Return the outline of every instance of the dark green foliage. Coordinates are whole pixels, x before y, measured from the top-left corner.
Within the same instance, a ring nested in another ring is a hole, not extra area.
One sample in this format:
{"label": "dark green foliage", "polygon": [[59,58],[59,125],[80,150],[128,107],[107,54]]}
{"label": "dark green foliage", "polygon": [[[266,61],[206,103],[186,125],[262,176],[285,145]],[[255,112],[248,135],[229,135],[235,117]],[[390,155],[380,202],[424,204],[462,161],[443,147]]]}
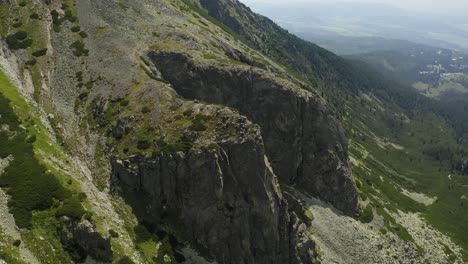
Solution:
{"label": "dark green foliage", "polygon": [[73,16],[73,14],[71,10],[66,10],[65,13],[64,19],[65,19],[72,23],[76,22],[78,20],[77,17]]}
{"label": "dark green foliage", "polygon": [[29,66],[33,66],[37,64],[37,60],[34,58],[30,60],[25,62],[25,65]]}
{"label": "dark green foliage", "polygon": [[373,206],[367,205],[361,212],[359,216],[359,220],[363,223],[368,223],[372,222],[372,221],[374,217],[372,207]]}
{"label": "dark green foliage", "polygon": [[144,106],[141,111],[141,112],[145,114],[150,112],[151,110],[148,106]]}
{"label": "dark green foliage", "polygon": [[151,147],[151,143],[149,141],[145,140],[139,140],[137,143],[137,148],[140,150],[146,150],[150,148]]}
{"label": "dark green foliage", "polygon": [[79,100],[83,100],[82,101],[86,99],[88,97],[89,93],[90,92],[84,92],[82,93],[78,96]]}
{"label": "dark green foliage", "polygon": [[193,110],[191,109],[185,111],[184,110],[183,115],[187,117],[192,115],[193,114]]}
{"label": "dark green foliage", "polygon": [[28,137],[26,141],[27,143],[31,144],[35,142],[37,138],[36,139],[36,135],[32,135]]}
{"label": "dark green foliage", "polygon": [[14,23],[11,25],[15,28],[19,28],[24,24],[20,21],[15,23]]}
{"label": "dark green foliage", "polygon": [[56,215],[57,217],[66,216],[73,219],[79,220],[84,215],[86,211],[85,210],[81,204],[79,198],[75,197],[71,197],[64,200],[62,205],[57,209]]}
{"label": "dark green foliage", "polygon": [[110,228],[109,233],[112,238],[118,238],[119,236],[119,235],[115,230],[111,229]]}
{"label": "dark green foliage", "polygon": [[120,105],[125,107],[126,106],[130,105],[129,104],[129,100],[128,99],[124,99],[120,101]]}
{"label": "dark green foliage", "polygon": [[13,246],[18,247],[21,245],[21,240],[16,240],[13,242]]}
{"label": "dark green foliage", "polygon": [[140,224],[134,227],[134,231],[136,236],[136,240],[138,243],[150,240],[152,238],[152,234],[148,231],[146,227]]}
{"label": "dark green foliage", "polygon": [[31,54],[36,57],[41,57],[47,54],[47,48],[43,48],[45,49],[41,49],[36,51]]}
{"label": "dark green foliage", "polygon": [[89,50],[86,49],[85,46],[84,42],[81,40],[77,40],[79,41],[76,41],[70,45],[70,48],[74,49],[73,54],[78,57],[85,56],[86,56],[89,54]]}
{"label": "dark green foliage", "polygon": [[116,263],[119,264],[136,264],[127,256],[123,256],[125,257],[120,258],[118,262]]}
{"label": "dark green foliage", "polygon": [[62,22],[60,18],[59,14],[56,10],[52,10],[51,13],[52,18],[53,22],[54,25],[59,26],[60,26]]}
{"label": "dark green foliage", "polygon": [[39,19],[39,15],[36,13],[32,13],[30,16],[31,19]]}
{"label": "dark green foliage", "polygon": [[79,32],[81,30],[80,26],[73,26],[72,28],[71,26],[71,31],[74,32]]}
{"label": "dark green foliage", "polygon": [[51,207],[54,199],[59,200],[63,200],[70,196],[70,192],[62,187],[57,179],[51,174],[47,172],[45,167],[41,165],[35,157],[32,146],[27,140],[27,135],[23,130],[19,128],[20,123],[10,106],[8,101],[0,93],[0,123],[9,125],[11,130],[17,133],[15,137],[9,137],[5,131],[0,132],[0,158],[5,158],[11,155],[15,158],[0,177],[0,187],[4,188],[10,197],[8,205],[17,225],[21,228],[29,228],[31,225],[32,212],[38,210],[45,210]]}
{"label": "dark green foliage", "polygon": [[80,31],[79,33],[80,37],[85,38],[89,37],[88,36],[88,34],[84,31]]}
{"label": "dark green foliage", "polygon": [[17,32],[6,37],[6,41],[9,47],[14,50],[23,49],[25,49],[32,45],[33,42],[31,38],[28,38],[28,35],[26,31],[21,30]]}
{"label": "dark green foliage", "polygon": [[19,2],[19,6],[24,7],[26,6],[27,2],[24,0]]}
{"label": "dark green foliage", "polygon": [[192,122],[193,123],[190,127],[191,130],[196,131],[204,131],[208,128],[207,127],[204,123],[208,118],[207,116],[200,114],[198,114],[194,119]]}

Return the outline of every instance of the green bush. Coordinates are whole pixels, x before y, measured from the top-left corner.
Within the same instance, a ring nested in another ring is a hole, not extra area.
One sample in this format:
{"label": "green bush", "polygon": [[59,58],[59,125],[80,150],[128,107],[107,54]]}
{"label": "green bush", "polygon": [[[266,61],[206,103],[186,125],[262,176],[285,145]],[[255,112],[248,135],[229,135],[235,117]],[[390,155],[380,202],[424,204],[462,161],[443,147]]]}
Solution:
{"label": "green bush", "polygon": [[27,2],[24,0],[19,2],[19,6],[24,7],[26,6]]}
{"label": "green bush", "polygon": [[118,262],[116,263],[119,264],[136,264],[127,256],[123,256],[125,257],[120,258]]}
{"label": "green bush", "polygon": [[85,31],[81,31],[80,33],[79,31],[79,35],[83,38],[87,38],[88,36],[88,35]]}
{"label": "green bush", "polygon": [[33,66],[37,64],[37,60],[34,58],[25,62],[25,65],[29,66]]}
{"label": "green bush", "polygon": [[36,13],[34,13],[30,15],[30,18],[33,19],[39,19],[39,15]]}
{"label": "green bush", "polygon": [[140,224],[134,227],[134,231],[136,236],[136,240],[138,243],[150,240],[152,238],[152,234],[148,231],[146,227]]}
{"label": "green bush", "polygon": [[70,48],[74,49],[74,50],[73,54],[78,57],[85,56],[87,56],[89,52],[89,50],[85,49],[85,45],[83,41],[79,40],[77,41],[76,41],[70,45]]}
{"label": "green bush", "polygon": [[76,220],[79,220],[86,212],[82,205],[80,201],[77,197],[71,197],[69,198],[64,200],[62,205],[57,209],[56,215],[57,217],[66,216]]}
{"label": "green bush", "polygon": [[204,131],[208,128],[207,127],[204,123],[208,118],[207,116],[200,114],[198,114],[194,119],[190,128],[191,130],[196,131]]}
{"label": "green bush", "polygon": [[184,116],[188,116],[187,117],[192,115],[193,114],[193,110],[191,109],[184,111],[183,114]]}
{"label": "green bush", "polygon": [[13,242],[13,246],[18,247],[21,245],[21,240],[16,240]]}
{"label": "green bush", "polygon": [[359,216],[359,221],[361,221],[363,223],[368,223],[372,222],[372,221],[374,217],[372,207],[371,205],[367,205],[361,212]]}
{"label": "green bush", "polygon": [[36,135],[32,135],[28,137],[26,141],[26,142],[31,144],[35,142],[37,138],[36,139]]}
{"label": "green bush", "polygon": [[146,150],[150,148],[151,147],[151,143],[149,141],[145,140],[139,140],[137,143],[137,148],[140,150]]}
{"label": "green bush", "polygon": [[46,49],[48,48],[43,48],[45,49],[41,49],[36,51],[31,54],[36,57],[40,57],[46,55],[48,50]]}
{"label": "green bush", "polygon": [[112,238],[118,238],[119,236],[119,235],[115,230],[111,229],[110,228],[109,233]]}
{"label": "green bush", "polygon": [[14,50],[23,49],[25,49],[32,45],[33,42],[31,38],[28,38],[28,35],[26,31],[21,30],[13,34],[11,34],[6,37],[6,41],[9,47]]}
{"label": "green bush", "polygon": [[24,24],[20,21],[15,23],[14,23],[11,25],[15,28],[19,28]]}
{"label": "green bush", "polygon": [[79,32],[81,30],[80,26],[73,26],[72,28],[71,26],[71,31],[74,32]]}
{"label": "green bush", "polygon": [[84,100],[88,97],[89,93],[90,92],[84,92],[82,93],[78,96],[79,100],[83,101]]}
{"label": "green bush", "polygon": [[141,112],[145,114],[150,112],[151,110],[148,106],[144,106],[141,111]]}
{"label": "green bush", "polygon": [[128,99],[124,99],[120,101],[120,105],[125,107],[126,106],[130,105],[129,104],[129,100]]}

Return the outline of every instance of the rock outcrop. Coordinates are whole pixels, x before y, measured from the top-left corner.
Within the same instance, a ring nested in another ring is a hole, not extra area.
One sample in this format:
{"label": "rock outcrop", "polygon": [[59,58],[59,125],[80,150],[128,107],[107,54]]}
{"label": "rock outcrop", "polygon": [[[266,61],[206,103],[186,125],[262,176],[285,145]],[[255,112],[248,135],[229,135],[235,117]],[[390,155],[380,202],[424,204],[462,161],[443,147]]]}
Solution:
{"label": "rock outcrop", "polygon": [[350,215],[354,214],[357,210],[357,194],[356,187],[351,175],[351,167],[349,163],[347,152],[348,147],[345,132],[340,122],[336,119],[324,100],[315,93],[305,90],[301,85],[290,81],[277,78],[264,71],[247,67],[225,67],[221,65],[205,64],[196,61],[188,54],[173,52],[150,52],[149,57],[162,74],[165,79],[172,83],[175,90],[185,98],[202,100],[210,103],[221,104],[236,108],[244,115],[261,126],[267,154],[271,161],[275,172],[283,183],[296,185],[312,195],[331,203],[337,208]]}
{"label": "rock outcrop", "polygon": [[288,213],[288,206],[280,191],[273,173],[268,164],[258,126],[248,123],[250,133],[239,132],[237,136],[218,139],[219,148],[192,150],[186,153],[180,152],[149,157],[136,156],[126,159],[112,159],[112,180],[114,186],[127,192],[146,193],[149,197],[148,201],[157,203],[150,210],[168,215],[173,219],[172,224],[193,242],[206,248],[218,263],[314,263],[315,253],[315,244],[310,238],[303,224],[292,214]]}
{"label": "rock outcrop", "polygon": [[63,244],[68,251],[75,253],[70,254],[75,262],[84,262],[88,256],[102,263],[112,263],[113,259],[113,253],[110,238],[104,238],[101,234],[96,231],[94,226],[89,222],[85,220],[79,223],[71,220],[68,220],[67,228],[60,231],[60,237]]}

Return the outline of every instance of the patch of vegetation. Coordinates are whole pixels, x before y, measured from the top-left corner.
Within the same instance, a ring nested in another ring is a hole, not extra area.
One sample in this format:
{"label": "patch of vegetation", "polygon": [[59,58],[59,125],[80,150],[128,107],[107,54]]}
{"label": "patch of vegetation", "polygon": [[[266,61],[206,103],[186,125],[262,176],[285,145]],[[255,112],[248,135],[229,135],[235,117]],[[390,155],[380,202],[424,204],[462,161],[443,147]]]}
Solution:
{"label": "patch of vegetation", "polygon": [[123,256],[125,257],[120,258],[117,263],[118,264],[135,264],[131,259],[131,258],[127,256]]}
{"label": "patch of vegetation", "polygon": [[25,65],[29,66],[33,66],[37,64],[37,60],[34,58],[25,62]]}
{"label": "patch of vegetation", "polygon": [[36,13],[32,13],[30,16],[31,19],[39,19],[39,15]]}
{"label": "patch of vegetation", "polygon": [[207,128],[207,126],[203,123],[209,119],[209,117],[201,114],[198,114],[194,119],[192,122],[193,123],[190,127],[191,130],[196,131],[205,131]]}
{"label": "patch of vegetation", "polygon": [[31,54],[36,57],[41,57],[47,54],[47,50],[49,49],[45,48],[43,49],[41,49],[36,51]]}
{"label": "patch of vegetation", "polygon": [[33,42],[32,38],[28,38],[28,34],[26,31],[20,30],[15,33],[11,34],[6,37],[6,41],[10,49],[16,50],[21,49],[25,49],[31,46]]}
{"label": "patch of vegetation", "polygon": [[74,42],[70,45],[70,48],[74,49],[73,53],[76,57],[87,56],[88,56],[89,52],[89,50],[85,48],[85,45],[83,41],[82,40],[78,40]]}
{"label": "patch of vegetation", "polygon": [[79,34],[81,38],[87,38],[88,36],[88,34],[84,31],[80,31]]}
{"label": "patch of vegetation", "polygon": [[70,197],[72,198],[65,199],[63,203],[58,209],[56,213],[57,217],[66,216],[73,219],[78,220],[82,219],[81,218],[85,213],[86,212],[82,205],[80,201],[77,197]]}
{"label": "patch of vegetation", "polygon": [[112,238],[118,238],[119,236],[118,232],[114,231],[116,230],[111,229],[110,228],[109,233]]}
{"label": "patch of vegetation", "polygon": [[372,222],[372,221],[374,217],[372,207],[373,206],[367,205],[361,212],[359,215],[359,221],[363,223],[368,223]]}
{"label": "patch of vegetation", "polygon": [[75,32],[80,32],[81,28],[80,26],[72,26],[71,29],[71,31],[77,33]]}

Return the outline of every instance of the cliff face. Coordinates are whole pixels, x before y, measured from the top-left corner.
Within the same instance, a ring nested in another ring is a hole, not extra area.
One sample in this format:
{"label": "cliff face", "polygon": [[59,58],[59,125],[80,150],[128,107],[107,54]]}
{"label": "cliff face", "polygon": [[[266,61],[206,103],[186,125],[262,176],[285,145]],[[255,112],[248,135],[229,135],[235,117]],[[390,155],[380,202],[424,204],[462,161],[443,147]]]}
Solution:
{"label": "cliff face", "polygon": [[343,128],[323,100],[318,95],[304,89],[300,85],[287,80],[275,78],[266,72],[259,70],[251,70],[245,67],[226,67],[209,65],[195,62],[189,55],[170,52],[152,52],[149,56],[164,78],[172,83],[175,90],[185,98],[202,100],[211,103],[226,105],[237,109],[244,115],[261,126],[267,155],[271,160],[272,166],[282,182],[292,185],[296,185],[308,193],[331,203],[339,209],[348,214],[354,214],[357,210],[357,194],[355,185],[351,175],[351,170],[347,154],[347,139]]}
{"label": "cliff face", "polygon": [[314,263],[315,245],[296,217],[288,212],[288,206],[283,198],[275,177],[265,156],[262,140],[258,128],[244,132],[243,128],[253,126],[250,122],[245,123],[241,122],[236,129],[242,136],[222,138],[218,140],[220,148],[194,150],[187,153],[164,154],[153,157],[136,156],[128,159],[112,159],[112,180],[115,185],[127,191],[147,194],[150,201],[154,201],[155,205],[151,210],[163,215],[167,214],[177,220],[170,224],[182,231],[189,240],[203,246],[221,263]]}

